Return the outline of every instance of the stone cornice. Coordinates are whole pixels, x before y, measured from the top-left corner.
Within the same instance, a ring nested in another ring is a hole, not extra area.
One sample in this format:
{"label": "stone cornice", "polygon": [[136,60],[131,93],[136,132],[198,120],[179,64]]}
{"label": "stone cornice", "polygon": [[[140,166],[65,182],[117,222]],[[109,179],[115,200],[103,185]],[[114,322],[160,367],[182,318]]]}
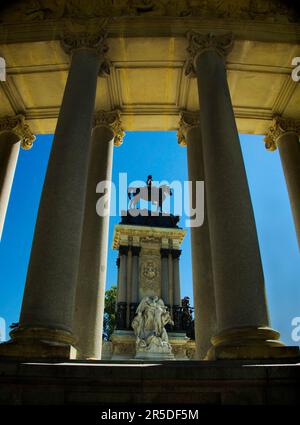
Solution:
{"label": "stone cornice", "polygon": [[264,139],[266,149],[272,151],[276,150],[277,146],[278,139],[283,135],[287,133],[295,133],[299,138],[300,132],[300,120],[296,120],[282,117],[277,115],[278,116],[274,116],[272,124],[269,130]]}
{"label": "stone cornice", "polygon": [[189,31],[187,34],[188,43],[187,53],[188,51],[188,58],[185,65],[185,75],[191,78],[196,77],[196,60],[199,55],[208,50],[212,50],[216,52],[225,58],[228,53],[230,52],[233,47],[233,36],[232,32],[218,35],[211,33],[204,34],[193,31]]}
{"label": "stone cornice", "polygon": [[98,111],[95,113],[94,120],[94,124],[93,122],[94,127],[101,126],[105,126],[110,127],[114,134],[114,145],[116,146],[120,146],[123,142],[124,136],[125,138],[125,133],[122,127],[120,115],[120,111],[116,110],[114,111]]}
{"label": "stone cornice", "polygon": [[28,125],[25,121],[25,117],[22,115],[18,115],[14,116],[7,116],[0,119],[0,132],[8,131],[13,133],[20,138],[21,146],[24,150],[29,150],[33,145],[34,140],[35,141],[36,137],[32,133]]}
{"label": "stone cornice", "polygon": [[182,111],[180,114],[180,118],[179,125],[177,133],[178,143],[181,146],[186,147],[187,145],[187,136],[188,132],[191,128],[200,126],[200,113],[199,111],[195,112],[186,111]]}

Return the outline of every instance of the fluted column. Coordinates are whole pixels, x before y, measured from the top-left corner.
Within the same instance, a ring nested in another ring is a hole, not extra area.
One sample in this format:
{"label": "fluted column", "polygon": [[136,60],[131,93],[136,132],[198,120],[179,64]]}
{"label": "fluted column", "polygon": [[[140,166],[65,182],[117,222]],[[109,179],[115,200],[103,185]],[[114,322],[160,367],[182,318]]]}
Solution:
{"label": "fluted column", "polygon": [[118,292],[117,305],[117,320],[116,329],[126,329],[126,325],[127,295],[127,258],[129,247],[124,245],[120,245],[119,250],[120,265],[119,270]]}
{"label": "fluted column", "polygon": [[129,319],[130,328],[133,319],[135,315],[136,309],[138,305],[139,301],[138,286],[139,288],[139,257],[140,249],[142,249],[138,246],[133,246],[131,247],[132,255],[132,268],[131,277],[132,275],[131,282],[131,290],[130,311],[130,321]]}
{"label": "fluted column", "polygon": [[286,182],[295,226],[299,247],[300,249],[300,145],[299,141],[300,129],[300,120],[294,120],[276,116],[273,121],[273,124],[265,138],[265,144],[267,149],[273,151],[278,147]]}
{"label": "fluted column", "polygon": [[13,336],[15,342],[23,344],[24,340],[32,340],[25,354],[45,357],[70,357],[72,346],[75,340],[72,331],[74,303],[75,299],[82,229],[85,207],[85,197],[90,149],[91,131],[95,100],[97,77],[104,64],[107,48],[103,31],[96,34],[84,33],[66,33],[62,42],[63,47],[67,53],[71,53],[71,63],[57,124],[40,203],[31,254],[19,325]]}
{"label": "fluted column", "polygon": [[190,57],[186,67],[186,73],[197,77],[199,100],[201,111],[200,115],[207,194],[207,208],[209,212],[209,225],[218,328],[218,332],[212,340],[214,346],[210,353],[210,358],[245,358],[269,357],[269,348],[275,345],[283,345],[276,341],[279,337],[278,333],[269,328],[269,321],[265,293],[264,280],[254,217],[243,159],[227,81],[225,61],[226,54],[231,50],[233,43],[232,34],[221,35],[190,33],[188,35]]}
{"label": "fluted column", "polygon": [[19,153],[20,147],[26,150],[31,148],[36,137],[31,132],[28,125],[25,122],[25,118],[21,115],[17,116],[0,118],[0,242],[2,235],[3,229],[8,205]]}
{"label": "fluted column", "polygon": [[[212,346],[211,341],[212,336],[216,334],[217,328],[216,310],[212,268],[210,240],[209,237],[209,215],[207,211],[206,201],[204,201],[204,206],[196,204],[196,187],[197,182],[206,182],[204,168],[202,149],[202,141],[200,123],[200,116],[199,112],[181,112],[178,135],[178,141],[181,146],[187,146],[188,170],[190,185],[190,199],[192,208],[200,208],[204,207],[204,221],[202,225],[195,226],[191,227],[191,246],[193,278],[194,308],[195,337],[196,341],[196,359],[204,359],[208,351]],[[204,197],[206,198],[206,187]],[[196,217],[190,217],[195,220]]]}
{"label": "fluted column", "polygon": [[[77,359],[101,359],[104,305],[106,278],[108,242],[110,201],[111,193],[110,184],[112,175],[113,149],[114,145],[120,146],[123,136],[123,132],[120,122],[119,112],[108,112],[100,111],[95,115],[88,175],[85,204],[85,209],[81,245],[78,278],[75,306],[73,331],[77,339]],[[96,191],[98,183],[107,182],[100,195]],[[96,205],[102,202],[106,209],[101,208],[96,213]]]}

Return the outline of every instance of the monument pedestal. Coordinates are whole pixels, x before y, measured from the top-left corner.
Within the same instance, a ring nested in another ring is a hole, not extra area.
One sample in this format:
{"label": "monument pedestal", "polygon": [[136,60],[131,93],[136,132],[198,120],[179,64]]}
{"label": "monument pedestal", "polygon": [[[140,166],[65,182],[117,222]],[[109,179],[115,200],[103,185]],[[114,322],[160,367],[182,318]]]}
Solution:
{"label": "monument pedestal", "polygon": [[[113,248],[119,250],[118,267],[118,283],[116,315],[117,319],[116,329],[112,336],[111,340],[113,347],[111,360],[120,360],[133,359],[149,361],[178,360],[188,360],[186,352],[187,343],[189,339],[183,329],[180,286],[179,258],[181,253],[180,246],[185,235],[186,231],[178,227],[179,217],[162,213],[153,213],[147,210],[135,210],[123,211],[122,222],[114,227]],[[167,332],[173,328],[176,332]]]}
{"label": "monument pedestal", "polygon": [[[165,356],[160,353],[157,355],[152,352],[150,356],[148,353],[136,353],[136,338],[133,331],[121,330],[116,330],[111,337],[112,351],[110,360],[130,360],[134,359],[151,361],[149,360],[193,360],[195,353],[195,341],[188,338],[185,333],[168,332],[169,342],[172,347],[173,356]],[[109,360],[109,359],[106,354],[106,359]]]}

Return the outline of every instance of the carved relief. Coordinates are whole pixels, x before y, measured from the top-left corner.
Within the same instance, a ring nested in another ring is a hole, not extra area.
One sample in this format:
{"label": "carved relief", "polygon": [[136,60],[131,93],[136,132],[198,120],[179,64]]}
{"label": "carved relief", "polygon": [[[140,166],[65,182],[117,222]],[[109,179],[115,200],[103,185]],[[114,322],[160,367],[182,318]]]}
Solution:
{"label": "carved relief", "polygon": [[125,16],[163,16],[178,17],[193,16],[207,18],[231,19],[244,20],[251,20],[275,22],[299,22],[299,18],[293,8],[287,5],[282,1],[276,0],[164,0],[31,0],[7,8],[2,14],[2,21],[8,22],[15,21],[13,22],[28,20],[28,21],[55,20],[62,18],[85,18],[102,17]]}
{"label": "carved relief", "polygon": [[161,296],[161,271],[160,256],[159,249],[155,250],[143,249],[142,248],[140,256],[140,285],[139,290],[140,294],[140,299],[146,296],[150,296],[154,295]]}

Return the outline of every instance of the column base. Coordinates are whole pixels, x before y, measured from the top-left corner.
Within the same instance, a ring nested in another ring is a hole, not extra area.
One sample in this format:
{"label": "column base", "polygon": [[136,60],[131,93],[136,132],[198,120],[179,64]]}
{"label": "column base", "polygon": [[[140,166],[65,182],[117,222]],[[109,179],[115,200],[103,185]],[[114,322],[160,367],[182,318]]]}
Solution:
{"label": "column base", "polygon": [[286,346],[279,340],[280,334],[276,331],[267,327],[244,327],[223,331],[215,336],[211,340],[213,345],[208,352],[205,359],[208,360],[222,360],[229,359],[233,360],[278,359],[300,358],[300,354],[299,347],[293,346]]}
{"label": "column base", "polygon": [[74,337],[70,332],[59,330],[43,328],[25,328],[19,327],[10,333],[11,340],[0,344],[0,358],[38,359],[54,359],[65,360],[75,358],[76,354],[76,350],[73,345],[75,341]]}

